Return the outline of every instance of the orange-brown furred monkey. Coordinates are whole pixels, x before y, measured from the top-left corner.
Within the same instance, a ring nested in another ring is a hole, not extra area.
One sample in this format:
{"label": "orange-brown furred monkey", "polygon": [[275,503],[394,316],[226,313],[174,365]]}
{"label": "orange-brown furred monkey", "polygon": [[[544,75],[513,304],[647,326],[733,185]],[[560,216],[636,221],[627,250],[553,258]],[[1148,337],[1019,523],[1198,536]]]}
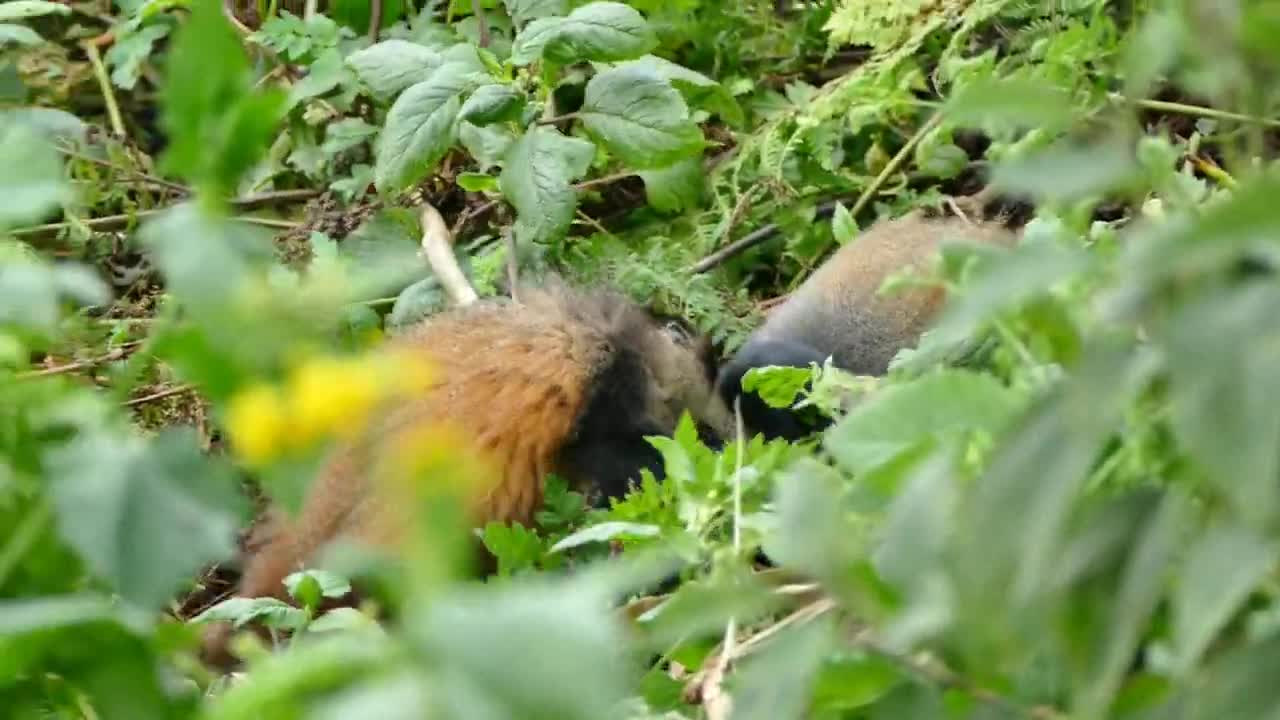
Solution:
{"label": "orange-brown furred monkey", "polygon": [[[396,527],[388,498],[376,493],[370,477],[391,444],[444,421],[494,469],[492,481],[475,496],[470,519],[478,526],[490,521],[530,523],[542,500],[544,477],[553,472],[578,487],[591,486],[607,497],[621,497],[645,467],[661,478],[663,460],[645,436],[670,434],[686,409],[711,434],[726,439],[733,425],[728,410],[714,389],[716,369],[712,345],[679,320],[659,316],[610,291],[579,291],[553,281],[538,288],[520,288],[518,302],[494,298],[441,312],[389,341],[389,346],[419,354],[434,367],[435,384],[419,396],[403,398],[359,441],[337,448],[316,478],[296,519],[272,511],[250,541],[238,595],[246,597],[273,596],[287,600],[282,581],[331,541],[342,537],[379,546],[395,541]],[[206,641],[205,658],[225,665],[225,627]]]}

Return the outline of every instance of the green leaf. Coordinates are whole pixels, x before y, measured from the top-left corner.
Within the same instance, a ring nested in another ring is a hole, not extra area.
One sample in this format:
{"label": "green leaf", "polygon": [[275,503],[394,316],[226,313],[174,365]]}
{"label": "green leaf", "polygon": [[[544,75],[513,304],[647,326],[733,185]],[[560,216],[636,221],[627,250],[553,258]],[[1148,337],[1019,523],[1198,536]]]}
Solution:
{"label": "green leaf", "polygon": [[701,129],[689,118],[688,110],[679,93],[666,81],[641,68],[616,68],[594,76],[587,84],[582,108],[578,112],[588,131],[601,140],[608,150],[629,166],[638,169],[662,167],[696,155],[704,145]]}
{"label": "green leaf", "polygon": [[71,8],[63,3],[38,0],[12,0],[0,4],[0,22],[26,19],[54,14],[67,15],[71,14]]}
{"label": "green leaf", "polygon": [[101,578],[108,580],[119,594],[142,607],[159,608],[167,602],[180,582],[189,578],[205,563],[230,556],[245,507],[230,466],[201,454],[192,431],[167,431],[148,444],[135,437],[96,432],[82,434],[50,457],[51,491],[61,533]]}
{"label": "green leaf", "polygon": [[236,627],[241,627],[249,623],[260,622],[268,627],[292,631],[306,623],[306,613],[300,609],[273,597],[250,598],[232,597],[211,606],[189,621],[194,624],[221,622],[227,622]]}
{"label": "green leaf", "polygon": [[65,177],[62,162],[55,149],[34,130],[24,125],[16,123],[5,128],[0,136],[0,227],[11,227],[42,220],[47,214],[73,199],[72,189]]}
{"label": "green leaf", "polygon": [[798,627],[784,629],[756,654],[748,657],[730,680],[728,689],[733,700],[732,720],[769,720],[804,717],[810,703],[813,686],[835,631],[830,618],[821,618]]}
{"label": "green leaf", "polygon": [[1280,377],[1275,373],[1272,350],[1280,340],[1280,290],[1268,282],[1255,282],[1240,288],[1210,295],[1180,310],[1170,324],[1167,339],[1172,422],[1175,433],[1206,470],[1211,483],[1230,500],[1234,510],[1253,523],[1268,523],[1278,510],[1275,482],[1280,465],[1274,438],[1280,437],[1280,406],[1271,400],[1280,392]]}
{"label": "green leaf", "polygon": [[[329,598],[334,599],[343,597],[352,591],[351,585],[346,578],[326,571],[310,569],[289,574],[284,580],[285,586],[291,597],[298,599],[310,607],[315,607],[319,605],[321,598]],[[301,594],[306,594],[305,599]]]}
{"label": "green leaf", "polygon": [[[412,621],[412,634],[431,657],[447,661],[453,681],[439,690],[454,694],[454,702],[468,702],[466,696],[484,697],[491,717],[519,717],[528,720],[593,720],[613,716],[614,707],[629,693],[630,673],[622,651],[627,647],[626,637],[613,616],[609,595],[579,583],[524,582],[457,591],[425,605],[423,617]],[[478,717],[474,712],[459,711],[459,717]]]}
{"label": "green leaf", "polygon": [[456,181],[459,187],[469,192],[481,192],[498,190],[498,179],[491,175],[483,173],[466,172],[458,174]]}
{"label": "green leaf", "polygon": [[26,26],[4,23],[0,25],[0,47],[12,44],[23,46],[34,46],[44,42],[43,38],[33,30]]}
{"label": "green leaf", "polygon": [[461,105],[461,94],[474,84],[476,76],[461,63],[446,63],[437,69],[430,78],[411,87],[398,97],[388,113],[385,127],[379,139],[375,169],[375,182],[380,192],[400,191],[423,179],[456,142],[456,121]]}
{"label": "green leaf", "polygon": [[459,114],[460,118],[477,126],[483,126],[499,122],[514,121],[519,119],[524,109],[524,97],[509,85],[499,84],[488,84],[477,88],[463,104]]}
{"label": "green leaf", "polygon": [[320,149],[327,155],[331,156],[356,146],[377,134],[378,128],[359,118],[344,118],[328,125],[325,131],[325,138]]}
{"label": "green leaf", "polygon": [[1253,590],[1264,581],[1275,562],[1275,547],[1263,538],[1241,527],[1221,527],[1208,530],[1190,549],[1173,602],[1173,632],[1177,647],[1178,668],[1185,673],[1192,670],[1216,635],[1237,612]]}
{"label": "green leaf", "polygon": [[742,110],[732,93],[721,84],[702,74],[678,64],[654,55],[646,55],[637,59],[618,63],[617,68],[636,68],[653,74],[671,83],[691,106],[699,107],[719,115],[729,125],[737,127],[742,125],[745,121]]}
{"label": "green leaf", "polygon": [[1017,130],[1021,129],[1044,128],[1049,132],[1069,126],[1075,118],[1075,106],[1070,95],[1059,87],[1049,83],[1027,79],[988,79],[984,78],[966,84],[949,98],[944,111],[949,120],[958,125],[985,128]]}
{"label": "green leaf", "polygon": [[688,158],[666,167],[643,170],[638,173],[645,183],[646,199],[650,206],[660,211],[674,213],[698,207],[704,198],[706,187],[706,176],[699,158]]}
{"label": "green leaf", "polygon": [[742,386],[744,391],[757,393],[768,406],[778,408],[790,408],[795,404],[797,396],[806,388],[812,377],[812,368],[800,368],[777,366],[766,366],[749,370],[743,377]]}
{"label": "green leaf", "polygon": [[562,236],[570,225],[576,205],[576,194],[570,183],[586,173],[595,152],[594,146],[586,141],[565,136],[550,128],[538,125],[514,143],[508,151],[500,181],[502,192],[517,210],[516,232],[519,238],[528,241],[546,242]]}
{"label": "green leaf", "polygon": [[117,37],[115,42],[103,59],[112,67],[111,80],[117,86],[126,90],[131,90],[135,87],[144,65],[151,56],[155,43],[169,35],[172,26],[165,23],[155,23]]}
{"label": "green leaf", "polygon": [[861,653],[840,653],[828,659],[818,672],[813,693],[812,707],[814,711],[848,711],[872,705],[899,686],[907,679],[899,667],[887,658]]}
{"label": "green leaf", "polygon": [[534,569],[544,553],[543,541],[535,531],[516,523],[510,525],[496,522],[490,522],[483,528],[482,540],[485,547],[497,560],[497,572],[499,576],[508,576],[518,571]]}
{"label": "green leaf", "polygon": [[364,85],[370,88],[374,95],[384,99],[389,98],[411,86],[428,79],[442,61],[440,54],[431,49],[419,44],[397,39],[389,39],[355,52],[347,57],[346,61]]}
{"label": "green leaf", "polygon": [[459,123],[459,139],[465,149],[476,161],[481,171],[486,171],[501,164],[516,138],[512,131],[502,126],[479,127],[464,121]]}
{"label": "green leaf", "polygon": [[1121,189],[1140,179],[1140,168],[1135,159],[1133,148],[1119,141],[1109,141],[1082,147],[1063,142],[1023,157],[1006,160],[995,167],[990,185],[999,190],[1032,195],[1038,201],[1071,202],[1090,195],[1100,195]]}
{"label": "green leaf", "polygon": [[504,4],[511,19],[517,26],[521,26],[530,21],[547,17],[564,15],[568,9],[567,0],[504,0]]}
{"label": "green leaf", "polygon": [[397,297],[392,309],[388,316],[387,323],[388,328],[402,328],[434,314],[448,306],[448,300],[434,275],[417,282],[404,289]]}
{"label": "green leaf", "polygon": [[922,442],[955,433],[973,430],[1000,431],[1023,405],[1022,398],[990,375],[960,370],[943,370],[905,383],[887,386],[860,404],[827,433],[824,445],[842,466],[855,474],[868,472],[892,460],[898,455]]}
{"label": "green leaf", "polygon": [[607,542],[619,537],[656,537],[661,533],[661,529],[655,525],[615,521],[600,523],[583,528],[556,543],[549,552],[560,552],[589,543],[598,542]]}
{"label": "green leaf", "polygon": [[207,1],[195,3],[191,17],[178,31],[168,55],[168,64],[161,94],[163,111],[160,124],[170,140],[161,164],[163,169],[188,178],[215,199],[230,195],[241,175],[259,159],[285,112],[286,95],[278,90],[254,90],[249,66],[238,38],[221,12],[220,3]]}
{"label": "green leaf", "polygon": [[541,18],[533,21],[518,35],[513,45],[511,60],[518,66],[526,65],[542,57],[562,65],[585,61],[607,62],[637,58],[654,49],[658,43],[656,36],[642,15],[630,6],[615,2],[593,2],[577,8],[564,18]]}
{"label": "green leaf", "polygon": [[853,240],[859,230],[857,223],[849,211],[842,202],[837,202],[831,219],[833,238],[838,244],[843,245]]}

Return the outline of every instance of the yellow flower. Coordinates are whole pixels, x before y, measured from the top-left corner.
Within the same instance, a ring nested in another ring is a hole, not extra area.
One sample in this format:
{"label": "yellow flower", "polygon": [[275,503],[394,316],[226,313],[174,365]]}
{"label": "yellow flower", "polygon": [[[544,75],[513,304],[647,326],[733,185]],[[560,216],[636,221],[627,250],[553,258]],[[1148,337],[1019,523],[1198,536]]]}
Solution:
{"label": "yellow flower", "polygon": [[257,384],[237,393],[230,401],[227,414],[227,430],[236,453],[251,465],[259,465],[273,458],[286,440],[287,425],[284,404],[277,390],[268,384]]}
{"label": "yellow flower", "polygon": [[307,443],[327,434],[352,435],[362,431],[381,396],[381,389],[376,367],[372,363],[328,358],[316,358],[304,364],[292,373],[288,385],[289,404],[298,442]]}

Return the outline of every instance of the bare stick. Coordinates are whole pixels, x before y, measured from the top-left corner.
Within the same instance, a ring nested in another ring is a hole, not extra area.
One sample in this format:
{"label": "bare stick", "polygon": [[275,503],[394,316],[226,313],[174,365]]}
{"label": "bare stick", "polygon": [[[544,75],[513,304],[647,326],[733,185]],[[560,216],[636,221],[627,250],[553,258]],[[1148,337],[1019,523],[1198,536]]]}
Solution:
{"label": "bare stick", "polygon": [[510,295],[514,301],[519,302],[518,293],[517,289],[519,277],[517,249],[513,230],[509,227],[504,229],[503,234],[507,252],[506,265]]}
{"label": "bare stick", "polygon": [[490,32],[483,6],[483,0],[472,0],[473,11],[477,21],[479,33],[478,43],[480,48],[488,48],[491,40],[490,36]]}
{"label": "bare stick", "polygon": [[479,297],[466,278],[458,264],[453,252],[452,237],[444,220],[437,209],[428,202],[423,202],[421,218],[423,230],[422,251],[430,267],[455,305],[464,306],[476,301]]}
{"label": "bare stick", "polygon": [[117,101],[97,45],[91,42],[87,42],[82,45],[88,55],[104,99],[109,120],[111,124],[113,133],[119,138],[126,138],[126,133]]}
{"label": "bare stick", "polygon": [[383,13],[383,0],[371,0],[370,9],[370,26],[368,31],[368,35],[370,43],[377,43],[379,38],[380,28],[382,23]]}

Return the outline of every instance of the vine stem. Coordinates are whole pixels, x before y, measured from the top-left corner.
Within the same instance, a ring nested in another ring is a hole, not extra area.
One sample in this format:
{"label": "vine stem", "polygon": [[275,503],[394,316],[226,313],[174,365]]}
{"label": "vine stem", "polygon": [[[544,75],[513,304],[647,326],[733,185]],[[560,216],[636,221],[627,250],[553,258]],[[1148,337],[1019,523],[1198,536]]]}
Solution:
{"label": "vine stem", "polygon": [[370,5],[370,26],[368,32],[369,40],[371,44],[378,42],[383,15],[383,0],[371,0]]}
{"label": "vine stem", "polygon": [[1227,111],[1201,106],[1175,102],[1146,99],[1137,99],[1129,98],[1119,93],[1110,93],[1108,97],[1114,101],[1130,104],[1145,109],[1213,119],[1228,120],[1260,125],[1273,128],[1280,127],[1280,120],[1270,119],[1252,115]]}
{"label": "vine stem", "polygon": [[98,47],[94,42],[86,42],[81,45],[88,55],[105,102],[108,116],[114,134],[119,138],[125,138],[126,134],[120,110]]}

